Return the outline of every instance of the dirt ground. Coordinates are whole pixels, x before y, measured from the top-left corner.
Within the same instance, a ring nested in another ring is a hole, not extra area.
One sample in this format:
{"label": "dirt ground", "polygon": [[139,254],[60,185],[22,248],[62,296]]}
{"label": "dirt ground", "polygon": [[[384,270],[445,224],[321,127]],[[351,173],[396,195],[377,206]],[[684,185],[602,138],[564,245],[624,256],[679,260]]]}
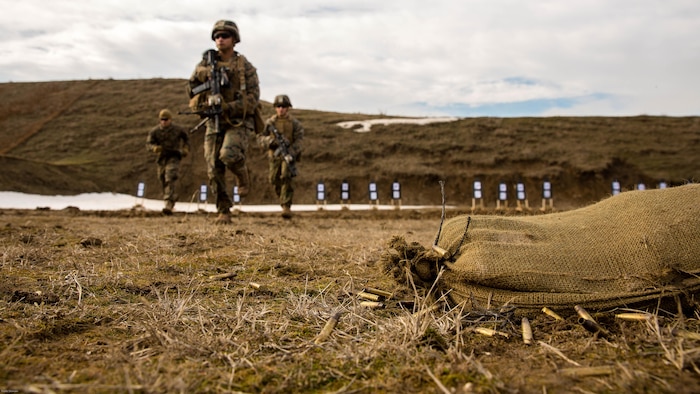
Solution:
{"label": "dirt ground", "polygon": [[231,226],[216,226],[210,213],[178,214],[168,217],[142,211],[90,212],[68,209],[59,211],[0,210],[0,261],[3,277],[0,283],[0,390],[27,392],[328,392],[367,393],[386,392],[487,393],[698,392],[700,385],[700,327],[697,311],[681,313],[675,308],[650,306],[643,320],[624,320],[615,316],[625,310],[589,311],[606,331],[594,333],[584,328],[573,311],[560,321],[544,313],[529,317],[534,340],[528,345],[522,340],[521,318],[497,308],[475,311],[447,306],[408,286],[401,285],[383,273],[381,261],[393,236],[430,246],[440,221],[440,211],[325,211],[300,213],[288,222],[273,214],[240,213]]}

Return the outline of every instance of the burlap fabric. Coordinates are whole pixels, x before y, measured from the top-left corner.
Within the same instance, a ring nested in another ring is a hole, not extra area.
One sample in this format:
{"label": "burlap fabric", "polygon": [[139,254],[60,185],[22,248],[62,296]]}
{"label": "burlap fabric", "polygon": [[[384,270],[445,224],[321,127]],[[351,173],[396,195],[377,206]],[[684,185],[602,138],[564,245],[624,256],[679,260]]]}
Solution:
{"label": "burlap fabric", "polygon": [[680,294],[691,297],[700,290],[700,184],[690,184],[673,188],[626,192],[581,209],[560,213],[527,217],[473,216],[466,234],[467,216],[458,216],[445,222],[437,245],[455,256],[449,259],[439,258],[433,251],[414,252],[408,265],[418,281],[429,286],[437,276],[438,270],[443,269],[436,286],[454,303],[469,302],[507,304],[522,308],[539,308],[546,306],[555,309],[569,308],[574,305],[596,308],[627,305],[664,296]]}

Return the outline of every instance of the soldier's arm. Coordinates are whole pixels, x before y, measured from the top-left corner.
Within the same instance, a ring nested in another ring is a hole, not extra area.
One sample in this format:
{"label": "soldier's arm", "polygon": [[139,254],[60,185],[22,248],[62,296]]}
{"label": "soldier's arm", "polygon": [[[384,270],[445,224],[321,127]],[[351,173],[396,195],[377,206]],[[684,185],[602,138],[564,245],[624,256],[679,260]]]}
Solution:
{"label": "soldier's arm", "polygon": [[266,120],[264,129],[261,133],[257,135],[257,141],[259,146],[264,149],[271,149],[271,145],[274,140],[274,136],[272,136],[270,131],[269,126],[274,123],[275,116],[274,116]]}
{"label": "soldier's arm", "polygon": [[256,68],[250,63],[246,59],[245,66],[246,92],[246,97],[248,108],[254,108],[258,105],[260,97],[260,92],[259,81]]}
{"label": "soldier's arm", "polygon": [[234,116],[241,116],[245,108],[246,116],[253,116],[254,110],[257,106],[259,102],[260,94],[259,79],[258,81],[257,71],[253,65],[246,59],[243,62],[245,84],[246,82],[245,96],[235,101],[228,104],[231,109]]}
{"label": "soldier's arm", "polygon": [[201,60],[196,66],[192,74],[187,83],[186,89],[189,97],[191,98],[193,97],[192,90],[196,87],[207,81],[210,71],[206,64],[204,60]]}
{"label": "soldier's arm", "polygon": [[182,142],[183,146],[187,146],[188,148],[190,147],[189,138],[189,134],[184,128],[180,127],[180,138]]}
{"label": "soldier's arm", "polygon": [[155,136],[156,129],[153,129],[149,131],[146,143],[146,147],[148,151],[153,152],[159,153],[159,149],[163,150],[162,149],[160,143]]}
{"label": "soldier's arm", "polygon": [[292,153],[297,159],[301,154],[303,147],[304,129],[300,121],[293,117],[292,125],[293,123],[293,140],[291,145]]}

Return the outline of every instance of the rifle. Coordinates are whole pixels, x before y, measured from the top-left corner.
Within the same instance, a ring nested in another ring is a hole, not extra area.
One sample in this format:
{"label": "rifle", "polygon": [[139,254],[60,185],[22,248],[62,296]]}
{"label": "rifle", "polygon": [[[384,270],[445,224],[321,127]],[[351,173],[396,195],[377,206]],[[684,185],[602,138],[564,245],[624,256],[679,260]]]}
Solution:
{"label": "rifle", "polygon": [[222,113],[222,106],[220,100],[214,100],[214,97],[220,98],[221,91],[221,87],[229,84],[228,75],[217,67],[217,50],[210,49],[204,52],[203,57],[206,63],[211,69],[211,76],[209,80],[191,89],[190,96],[191,97],[209,90],[209,106],[205,109],[198,111],[180,112],[186,114],[197,114],[204,118],[195,127],[190,130],[190,133],[194,133],[210,119],[214,120],[215,129],[218,134],[220,127],[220,117]]}
{"label": "rifle", "polygon": [[290,150],[291,145],[279,132],[271,122],[268,126],[274,136],[278,146],[274,152],[274,156],[280,156],[284,159],[287,164],[290,171],[290,177],[297,177],[297,171],[294,157],[291,155]]}

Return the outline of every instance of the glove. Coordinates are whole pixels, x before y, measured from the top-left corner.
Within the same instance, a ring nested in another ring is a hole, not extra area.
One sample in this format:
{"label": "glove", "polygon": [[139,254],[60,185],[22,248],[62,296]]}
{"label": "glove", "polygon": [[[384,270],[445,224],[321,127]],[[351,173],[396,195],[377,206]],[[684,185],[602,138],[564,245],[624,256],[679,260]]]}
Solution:
{"label": "glove", "polygon": [[245,105],[242,98],[239,97],[239,98],[234,101],[231,102],[231,116],[234,117],[240,117],[244,115],[245,114],[250,115],[254,114],[252,112],[248,112],[246,113],[245,109]]}
{"label": "glove", "polygon": [[272,150],[276,149],[278,146],[277,142],[274,136],[269,135],[262,137],[262,138],[264,146]]}
{"label": "glove", "polygon": [[259,102],[249,94],[243,95],[239,93],[235,101],[231,102],[231,106],[236,116],[242,116],[244,113],[247,116],[255,116],[255,113],[259,106]]}
{"label": "glove", "polygon": [[203,109],[204,103],[203,95],[202,94],[198,94],[191,98],[189,102],[188,106],[191,111],[196,113],[197,112]]}
{"label": "glove", "polygon": [[195,70],[194,75],[195,79],[201,82],[206,82],[210,77],[210,70],[208,67],[204,66],[197,66]]}
{"label": "glove", "polygon": [[160,145],[156,145],[152,147],[152,151],[157,154],[160,154],[162,151],[162,147]]}
{"label": "glove", "polygon": [[220,94],[216,94],[218,95],[213,95],[208,98],[208,106],[213,107],[217,105],[220,105],[222,110],[227,110],[229,107],[228,103],[224,100],[222,95]]}
{"label": "glove", "polygon": [[185,147],[184,145],[180,151],[181,157],[184,158],[188,156],[189,154],[189,148],[186,144]]}

